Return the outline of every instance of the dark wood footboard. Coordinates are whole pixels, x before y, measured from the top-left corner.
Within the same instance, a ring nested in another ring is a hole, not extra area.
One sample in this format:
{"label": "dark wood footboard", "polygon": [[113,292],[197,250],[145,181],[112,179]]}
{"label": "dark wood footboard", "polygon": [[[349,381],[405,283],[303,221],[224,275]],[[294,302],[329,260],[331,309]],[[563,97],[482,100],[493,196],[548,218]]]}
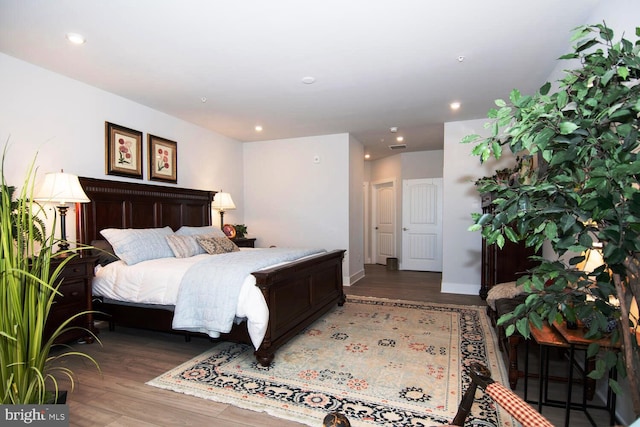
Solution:
{"label": "dark wood footboard", "polygon": [[342,266],[345,250],[335,250],[322,255],[288,264],[284,267],[278,267],[253,273],[256,278],[256,284],[261,290],[269,308],[269,325],[263,342],[259,349],[255,352],[258,362],[267,367],[273,360],[276,349],[280,347],[336,305],[342,305],[345,301],[342,277]]}

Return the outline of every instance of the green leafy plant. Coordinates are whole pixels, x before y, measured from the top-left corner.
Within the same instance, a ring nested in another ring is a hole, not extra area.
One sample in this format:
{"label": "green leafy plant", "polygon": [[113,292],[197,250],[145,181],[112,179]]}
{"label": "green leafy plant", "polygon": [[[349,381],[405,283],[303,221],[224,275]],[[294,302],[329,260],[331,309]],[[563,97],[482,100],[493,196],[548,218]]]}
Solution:
{"label": "green leafy plant", "polygon": [[[32,200],[35,178],[34,163],[29,167],[18,197],[14,199],[15,188],[7,185],[2,171],[0,186],[0,403],[5,404],[42,404],[59,394],[57,374],[66,376],[74,386],[73,374],[67,367],[56,365],[60,359],[72,355],[86,357],[99,368],[95,360],[87,355],[69,348],[51,351],[56,339],[70,328],[77,328],[69,324],[77,317],[87,313],[80,313],[64,322],[48,337],[44,336],[45,325],[54,299],[57,293],[57,280],[66,263],[76,255],[70,251],[54,271],[50,271],[54,242],[53,235],[47,236],[42,217],[44,210]],[[1,164],[3,172],[7,150],[5,144]]]}
{"label": "green leafy plant", "polygon": [[[507,100],[497,100],[495,109],[489,110],[488,137],[469,135],[462,142],[475,144],[472,152],[484,162],[492,157],[500,158],[506,148],[517,156],[532,156],[535,167],[518,171],[514,179],[506,181],[490,177],[482,178],[475,183],[480,193],[494,193],[494,214],[474,214],[472,230],[480,230],[485,239],[502,247],[507,239],[540,249],[546,241],[557,255],[557,259],[538,258],[541,263],[518,281],[529,293],[525,302],[499,320],[503,324],[512,321],[506,333],[518,332],[529,338],[530,324],[540,327],[543,321],[579,321],[589,318],[587,338],[602,337],[611,319],[619,319],[620,325],[611,335],[612,341],[621,343],[621,352],[604,351],[593,343],[587,353],[597,358],[596,369],[588,375],[597,379],[613,366],[628,377],[635,415],[640,417],[640,361],[636,337],[637,319],[629,312],[640,291],[640,120],[640,41],[632,42],[624,38],[614,42],[614,32],[604,24],[581,27],[575,30],[572,40],[575,44],[572,52],[562,57],[576,68],[566,70],[555,92],[547,82],[535,95],[524,95],[514,89]],[[582,271],[575,267],[585,259],[584,255],[595,243],[601,246],[604,264],[592,271]],[[613,389],[620,393],[619,384],[610,382]],[[619,299],[619,308],[611,303],[611,298]]]}
{"label": "green leafy plant", "polygon": [[247,232],[247,228],[246,225],[242,224],[237,224],[233,226],[236,228],[236,237],[239,238],[243,238],[245,237]]}

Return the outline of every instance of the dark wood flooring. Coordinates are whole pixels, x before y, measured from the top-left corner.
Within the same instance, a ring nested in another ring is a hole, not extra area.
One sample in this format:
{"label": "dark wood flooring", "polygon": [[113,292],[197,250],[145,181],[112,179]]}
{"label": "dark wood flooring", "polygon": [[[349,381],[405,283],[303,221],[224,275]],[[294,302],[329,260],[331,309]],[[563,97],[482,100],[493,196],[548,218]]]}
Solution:
{"label": "dark wood flooring", "polygon": [[[71,426],[230,426],[300,426],[301,424],[272,417],[265,414],[156,388],[145,385],[147,381],[212,347],[210,341],[204,338],[194,338],[186,344],[181,336],[124,328],[109,333],[104,324],[100,324],[100,338],[104,344],[73,344],[77,349],[93,356],[99,362],[102,373],[98,373],[93,365],[79,358],[68,359],[67,364],[76,374],[75,390],[68,397]],[[383,298],[474,305],[485,305],[480,297],[440,293],[441,274],[435,273],[396,271],[387,271],[384,266],[366,265],[366,277],[354,285],[345,288],[348,295],[371,296]],[[542,413],[557,425],[563,425],[563,412],[555,408],[544,408]],[[571,427],[579,427],[590,425],[581,412],[571,412]],[[517,392],[522,396],[523,386],[520,380]],[[534,385],[529,393],[538,393]],[[62,383],[64,389],[70,385]],[[564,390],[563,386],[555,389]]]}

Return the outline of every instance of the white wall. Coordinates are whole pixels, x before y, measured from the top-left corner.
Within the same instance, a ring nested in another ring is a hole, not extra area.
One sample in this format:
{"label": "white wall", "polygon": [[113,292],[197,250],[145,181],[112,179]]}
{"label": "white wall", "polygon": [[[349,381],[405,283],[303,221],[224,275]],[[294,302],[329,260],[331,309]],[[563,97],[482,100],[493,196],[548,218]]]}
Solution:
{"label": "white wall", "polygon": [[[260,247],[276,246],[285,247],[316,247],[328,249],[351,249],[349,240],[350,142],[348,133],[322,136],[244,143],[245,221],[250,236],[257,238],[256,245]],[[350,255],[347,251],[343,265],[344,284],[349,284]],[[320,162],[313,162],[317,156]]]}
{"label": "white wall", "polygon": [[473,183],[480,177],[492,175],[496,169],[511,166],[512,159],[505,158],[499,163],[490,160],[481,165],[478,157],[471,155],[472,145],[461,143],[462,138],[471,134],[487,134],[483,126],[487,119],[470,121],[445,123],[444,144],[444,163],[443,184],[444,188],[443,249],[443,263],[442,292],[475,295],[479,294],[481,273],[481,236],[479,232],[471,232],[467,229],[473,224],[471,213],[481,211],[480,197]]}
{"label": "white wall", "polygon": [[350,260],[349,272],[350,278],[349,283],[352,284],[364,277],[364,209],[364,191],[363,187],[364,175],[364,148],[361,142],[351,135],[349,137],[349,262]]}
{"label": "white wall", "polygon": [[444,150],[431,150],[428,151],[405,153],[400,154],[402,173],[402,180],[413,179],[419,179],[440,178],[443,176],[444,162]]}
{"label": "white wall", "polygon": [[[38,151],[37,163],[40,177],[46,172],[61,170],[81,176],[127,181],[137,180],[105,175],[105,120],[143,132],[143,169],[146,182],[148,172],[146,134],[150,133],[178,142],[178,186],[208,190],[224,189],[232,194],[238,210],[228,212],[228,221],[234,223],[241,222],[244,214],[242,148],[241,143],[120,97],[0,53],[0,146],[8,140],[10,145],[4,172],[9,185],[22,185],[26,168]],[[70,211],[67,223],[67,235],[70,240],[75,238],[75,215]]]}

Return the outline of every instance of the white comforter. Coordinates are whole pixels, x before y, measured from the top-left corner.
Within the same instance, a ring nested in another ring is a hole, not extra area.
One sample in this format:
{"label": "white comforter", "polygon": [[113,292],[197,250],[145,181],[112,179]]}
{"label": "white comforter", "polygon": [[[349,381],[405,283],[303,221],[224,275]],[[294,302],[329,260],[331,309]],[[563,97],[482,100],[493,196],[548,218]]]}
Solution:
{"label": "white comforter", "polygon": [[[191,266],[212,255],[205,254],[186,258],[164,258],[146,261],[129,266],[120,260],[103,267],[97,266],[93,283],[93,294],[114,300],[147,304],[176,305],[179,286],[184,275]],[[255,279],[254,275],[248,275],[242,285],[236,308],[236,318],[240,321],[246,318],[248,331],[254,347],[258,349],[265,335],[269,317],[268,307],[259,288],[255,286]]]}

